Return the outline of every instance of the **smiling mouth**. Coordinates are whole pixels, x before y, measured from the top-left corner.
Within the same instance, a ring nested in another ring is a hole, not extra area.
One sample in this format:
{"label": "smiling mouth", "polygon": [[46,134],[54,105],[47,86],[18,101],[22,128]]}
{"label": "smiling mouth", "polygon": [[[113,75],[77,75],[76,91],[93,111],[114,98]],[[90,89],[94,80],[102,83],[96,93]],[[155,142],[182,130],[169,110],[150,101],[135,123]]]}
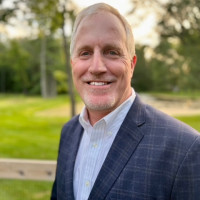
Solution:
{"label": "smiling mouth", "polygon": [[88,82],[89,85],[100,86],[108,85],[112,82]]}

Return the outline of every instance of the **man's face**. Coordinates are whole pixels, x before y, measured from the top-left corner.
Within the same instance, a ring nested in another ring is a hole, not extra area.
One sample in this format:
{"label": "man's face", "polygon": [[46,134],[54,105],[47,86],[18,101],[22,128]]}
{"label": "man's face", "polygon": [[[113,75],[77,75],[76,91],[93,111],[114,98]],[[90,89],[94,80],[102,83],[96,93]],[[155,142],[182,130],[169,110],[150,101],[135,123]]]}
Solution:
{"label": "man's face", "polygon": [[107,12],[102,12],[83,19],[78,27],[74,49],[71,61],[73,78],[75,86],[86,106],[89,112],[100,112],[105,115],[112,111],[128,98],[131,94],[131,79],[136,61],[136,56],[131,60],[126,47],[126,34],[123,26],[117,17]]}

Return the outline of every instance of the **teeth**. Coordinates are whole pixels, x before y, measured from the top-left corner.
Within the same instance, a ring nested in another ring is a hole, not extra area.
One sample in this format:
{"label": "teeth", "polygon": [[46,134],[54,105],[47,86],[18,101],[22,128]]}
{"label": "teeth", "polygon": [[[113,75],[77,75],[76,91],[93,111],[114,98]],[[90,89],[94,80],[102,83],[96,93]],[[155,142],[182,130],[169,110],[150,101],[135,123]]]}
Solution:
{"label": "teeth", "polygon": [[109,84],[105,82],[90,82],[90,85],[100,86]]}

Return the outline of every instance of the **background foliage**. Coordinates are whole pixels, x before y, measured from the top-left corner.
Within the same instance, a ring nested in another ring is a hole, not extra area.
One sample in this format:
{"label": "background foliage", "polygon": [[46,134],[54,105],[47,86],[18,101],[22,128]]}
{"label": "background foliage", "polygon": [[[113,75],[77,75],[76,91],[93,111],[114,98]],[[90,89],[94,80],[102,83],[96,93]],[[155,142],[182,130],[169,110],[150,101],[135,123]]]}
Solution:
{"label": "background foliage", "polygon": [[[71,75],[68,69],[69,61],[69,53],[65,50],[70,40],[70,31],[77,11],[77,7],[72,1],[58,0],[53,1],[43,0],[33,0],[23,1],[15,0],[13,6],[9,8],[0,7],[0,25],[12,24],[13,19],[19,19],[19,12],[36,33],[26,38],[8,39],[4,40],[0,38],[0,93],[7,93],[43,94],[43,87],[41,83],[46,83],[47,96],[54,96],[58,93],[68,93],[72,86],[67,81]],[[142,8],[144,10],[153,10],[157,15],[157,25],[156,30],[159,36],[159,41],[155,47],[148,46],[136,41],[136,49],[138,61],[134,77],[132,83],[137,91],[178,91],[199,90],[200,86],[199,82],[200,78],[200,61],[199,57],[200,47],[199,35],[200,31],[200,0],[170,0],[163,3],[160,1],[153,1],[148,0],[140,1],[132,0],[132,8],[129,15],[136,15],[136,11]],[[143,22],[140,18],[135,17],[139,24]],[[56,88],[55,92],[51,94],[51,91]],[[0,5],[5,1],[1,0]],[[67,40],[67,44],[62,42]],[[65,31],[67,26],[68,33]],[[64,52],[63,46],[66,47]]]}

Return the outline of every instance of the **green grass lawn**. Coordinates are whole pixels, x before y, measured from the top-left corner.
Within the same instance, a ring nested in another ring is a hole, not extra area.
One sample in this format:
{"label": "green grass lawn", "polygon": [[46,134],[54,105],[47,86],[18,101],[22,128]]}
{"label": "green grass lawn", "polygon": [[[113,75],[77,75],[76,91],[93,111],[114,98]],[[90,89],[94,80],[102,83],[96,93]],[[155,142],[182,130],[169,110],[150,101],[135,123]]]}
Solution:
{"label": "green grass lawn", "polygon": [[[35,97],[13,96],[14,95],[4,96],[0,95],[0,134],[1,138],[0,143],[0,158],[14,158],[37,159],[55,160],[57,158],[57,154],[59,141],[61,128],[65,122],[69,120],[69,109],[66,108],[69,106],[69,101],[67,96],[62,96],[52,99],[43,99],[39,97]],[[52,182],[38,181],[10,180],[0,180],[0,200],[49,200]],[[200,115],[198,116],[176,117],[179,119],[190,125],[194,128],[200,131]]]}
{"label": "green grass lawn", "polygon": [[178,119],[184,122],[200,132],[200,115],[196,115],[198,116],[185,116],[177,117]]}
{"label": "green grass lawn", "polygon": [[49,200],[50,198],[51,189],[52,185],[52,182],[38,181],[17,180],[0,180],[0,199],[3,200]]}
{"label": "green grass lawn", "polygon": [[66,116],[54,116],[53,112],[49,114],[43,115],[41,114],[53,109],[65,107],[68,103],[68,100],[66,96],[59,97],[54,99],[44,99],[36,97],[11,96],[7,97],[3,96],[0,96],[0,132],[1,136],[0,147],[0,158],[18,158],[41,159],[56,159],[61,127],[69,118],[69,112],[66,108]]}
{"label": "green grass lawn", "polygon": [[[15,96],[11,95],[9,96],[0,96],[0,134],[1,138],[0,143],[0,158],[15,158],[38,159],[56,160],[57,156],[58,146],[59,142],[61,127],[69,118],[69,110],[66,108],[68,104],[68,98],[65,96],[58,97],[53,99],[44,99],[37,97],[33,97]],[[52,185],[52,182],[38,181],[10,180],[0,180],[0,200],[48,200],[50,197],[50,193]],[[63,112],[61,116],[56,112]]]}

